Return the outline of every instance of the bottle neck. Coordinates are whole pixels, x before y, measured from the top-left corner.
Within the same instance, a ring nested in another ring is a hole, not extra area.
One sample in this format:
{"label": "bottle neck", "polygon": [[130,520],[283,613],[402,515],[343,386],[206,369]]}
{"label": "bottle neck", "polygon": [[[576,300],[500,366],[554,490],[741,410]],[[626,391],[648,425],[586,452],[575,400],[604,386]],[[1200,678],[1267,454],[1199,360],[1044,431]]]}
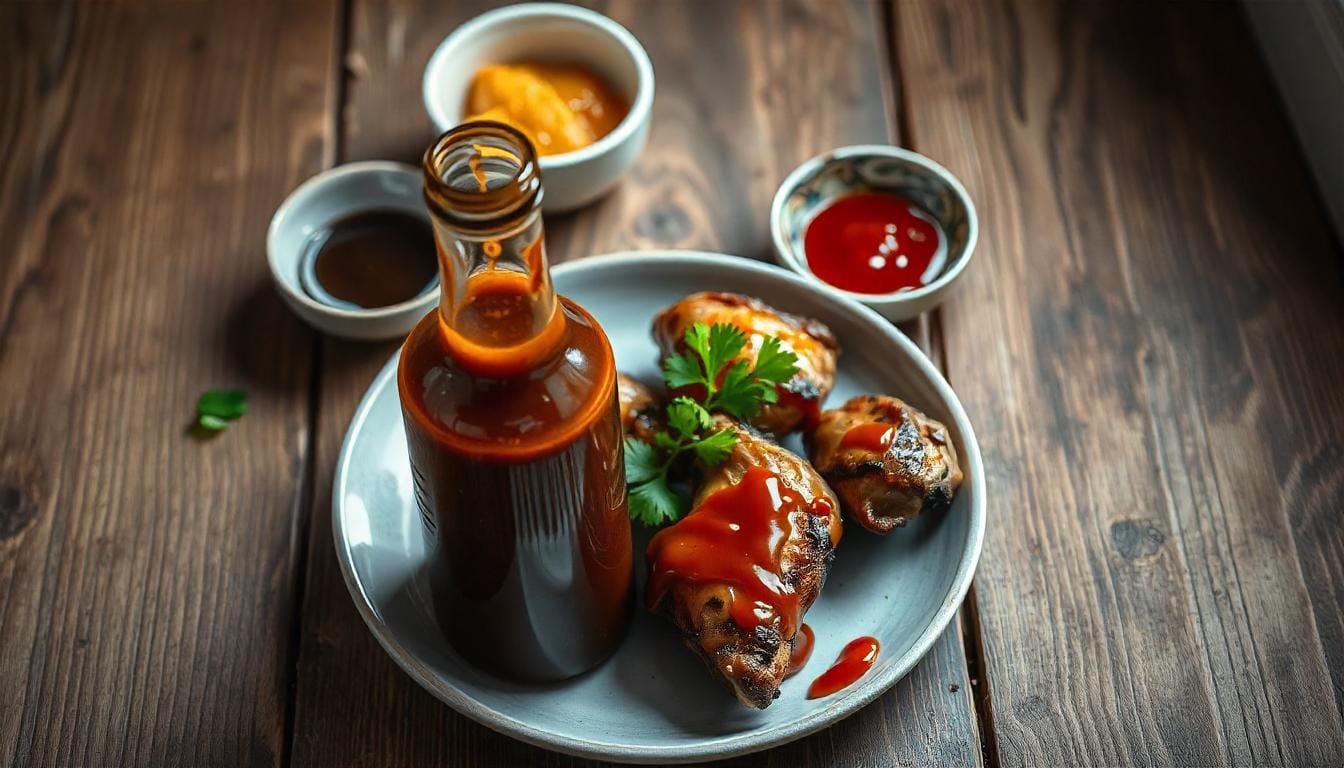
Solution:
{"label": "bottle neck", "polygon": [[535,369],[559,352],[565,337],[565,317],[551,284],[540,207],[542,193],[540,175],[531,146],[520,133],[499,123],[467,123],[441,136],[424,156],[425,197],[432,216],[441,274],[439,324],[446,349],[460,367],[473,374],[492,377],[516,376]]}

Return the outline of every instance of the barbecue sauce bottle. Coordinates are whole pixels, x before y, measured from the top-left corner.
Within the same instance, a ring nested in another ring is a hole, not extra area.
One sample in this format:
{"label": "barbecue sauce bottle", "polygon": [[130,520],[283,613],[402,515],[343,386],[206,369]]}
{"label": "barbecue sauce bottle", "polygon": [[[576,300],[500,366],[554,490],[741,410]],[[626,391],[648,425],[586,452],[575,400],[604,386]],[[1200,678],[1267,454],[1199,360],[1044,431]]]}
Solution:
{"label": "barbecue sauce bottle", "polygon": [[558,680],[583,672],[609,656],[623,635],[632,610],[632,555],[613,353],[604,332],[584,309],[553,291],[546,257],[540,208],[543,191],[534,149],[520,132],[497,122],[469,122],[440,136],[423,157],[425,196],[432,218],[441,275],[441,306],[421,320],[403,345],[397,377],[417,503],[431,551],[429,577],[438,625],[464,658],[502,677],[528,681]]}

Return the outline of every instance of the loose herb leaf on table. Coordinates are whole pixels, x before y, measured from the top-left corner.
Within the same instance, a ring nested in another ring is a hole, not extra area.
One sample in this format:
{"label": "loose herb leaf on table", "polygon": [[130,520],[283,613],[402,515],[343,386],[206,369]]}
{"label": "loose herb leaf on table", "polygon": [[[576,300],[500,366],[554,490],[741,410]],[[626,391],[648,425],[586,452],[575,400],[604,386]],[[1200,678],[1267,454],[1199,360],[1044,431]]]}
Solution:
{"label": "loose herb leaf on table", "polygon": [[669,389],[695,393],[696,397],[681,394],[665,406],[666,429],[654,433],[652,445],[633,438],[625,438],[624,449],[631,518],[651,528],[677,520],[689,511],[690,501],[669,485],[669,473],[681,456],[690,453],[708,467],[724,462],[737,440],[736,430],[730,427],[713,431],[713,412],[720,411],[744,421],[757,416],[764,405],[778,401],[775,387],[796,375],[798,356],[783,347],[777,337],[767,337],[757,354],[755,367],[739,357],[748,342],[747,335],[734,325],[694,323],[683,336],[687,350],[664,360],[663,377]]}
{"label": "loose herb leaf on table", "polygon": [[201,394],[197,406],[197,427],[210,432],[219,432],[226,428],[229,422],[238,419],[246,413],[248,404],[246,392],[235,389],[211,389]]}

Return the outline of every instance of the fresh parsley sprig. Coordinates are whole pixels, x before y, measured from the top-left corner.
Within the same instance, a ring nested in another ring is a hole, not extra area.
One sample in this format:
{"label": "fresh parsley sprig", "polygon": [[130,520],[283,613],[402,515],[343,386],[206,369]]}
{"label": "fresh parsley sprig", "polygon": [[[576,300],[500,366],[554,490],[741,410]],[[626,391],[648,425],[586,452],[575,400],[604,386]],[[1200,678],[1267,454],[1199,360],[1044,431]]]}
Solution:
{"label": "fresh parsley sprig", "polygon": [[757,416],[765,404],[777,402],[776,385],[789,380],[797,373],[797,355],[783,347],[777,337],[765,337],[756,355],[755,365],[740,357],[749,340],[745,332],[733,325],[695,323],[684,333],[686,351],[665,359],[662,376],[669,389],[695,392],[700,401],[684,394],[673,399],[664,409],[668,428],[654,433],[652,445],[633,438],[625,439],[624,450],[631,518],[651,528],[677,520],[689,510],[689,499],[672,489],[668,476],[680,457],[690,453],[708,467],[724,462],[737,440],[735,429],[726,428],[711,432],[714,424],[712,413],[718,410],[745,421]]}

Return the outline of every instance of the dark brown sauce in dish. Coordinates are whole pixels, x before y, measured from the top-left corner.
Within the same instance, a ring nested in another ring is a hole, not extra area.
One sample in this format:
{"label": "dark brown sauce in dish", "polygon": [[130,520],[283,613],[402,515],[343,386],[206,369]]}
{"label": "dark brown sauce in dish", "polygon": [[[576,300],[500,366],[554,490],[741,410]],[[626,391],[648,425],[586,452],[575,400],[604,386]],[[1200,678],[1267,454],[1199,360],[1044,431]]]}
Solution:
{"label": "dark brown sauce in dish", "polygon": [[368,309],[389,306],[410,300],[423,293],[431,286],[438,272],[436,253],[431,227],[422,218],[389,209],[354,213],[337,220],[309,240],[303,266],[303,288],[314,299],[332,306]]}

